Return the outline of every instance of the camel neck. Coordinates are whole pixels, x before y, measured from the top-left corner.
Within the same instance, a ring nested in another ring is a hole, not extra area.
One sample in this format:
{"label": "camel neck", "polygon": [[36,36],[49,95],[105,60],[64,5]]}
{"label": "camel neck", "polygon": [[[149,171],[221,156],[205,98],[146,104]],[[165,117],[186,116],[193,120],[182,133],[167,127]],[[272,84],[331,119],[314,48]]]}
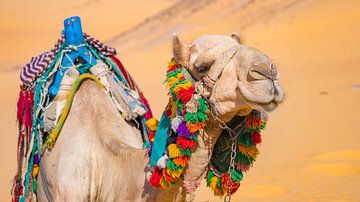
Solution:
{"label": "camel neck", "polygon": [[187,169],[184,171],[184,175],[183,179],[180,179],[177,184],[168,190],[160,190],[157,196],[157,201],[166,201],[169,199],[175,199],[175,201],[185,201],[186,193],[190,192],[190,196],[193,197],[195,191],[199,185],[205,171],[209,163],[213,149],[217,139],[221,133],[221,129],[218,125],[216,121],[210,119],[207,123],[202,133],[200,133],[199,138],[198,145],[196,151],[192,155],[189,161]]}

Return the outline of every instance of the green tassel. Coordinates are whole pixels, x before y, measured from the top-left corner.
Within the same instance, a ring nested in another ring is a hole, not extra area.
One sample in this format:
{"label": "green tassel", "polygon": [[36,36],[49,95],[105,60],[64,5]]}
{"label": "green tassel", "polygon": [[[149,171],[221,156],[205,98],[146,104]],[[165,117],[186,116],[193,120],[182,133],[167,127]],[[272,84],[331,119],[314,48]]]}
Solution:
{"label": "green tassel", "polygon": [[199,122],[198,117],[196,113],[186,113],[185,117],[185,121],[188,122],[193,123],[197,123]]}
{"label": "green tassel", "polygon": [[245,165],[251,166],[252,164],[252,163],[251,159],[244,155],[239,152],[238,152],[236,157],[238,160],[240,162]]}
{"label": "green tassel", "polygon": [[199,111],[203,112],[207,112],[206,111],[208,108],[207,103],[205,99],[201,97],[199,100],[199,104],[198,108],[199,106]]}
{"label": "green tassel", "polygon": [[241,183],[239,182],[243,179],[243,175],[241,171],[238,171],[235,169],[232,174],[231,177],[232,180],[237,183]]}
{"label": "green tassel", "polygon": [[180,148],[179,149],[181,154],[184,155],[191,157],[189,156],[191,156],[193,152],[189,149],[184,150]]}
{"label": "green tassel", "polygon": [[198,133],[200,132],[195,132],[194,135],[189,136],[188,139],[195,140],[193,141],[198,142]]}
{"label": "green tassel", "polygon": [[204,122],[208,120],[208,119],[206,114],[202,112],[198,112],[197,115],[198,119],[200,122]]}
{"label": "green tassel", "polygon": [[176,77],[178,73],[182,72],[182,69],[180,68],[178,69],[177,69],[168,73],[167,72],[166,79],[168,79],[172,77]]}
{"label": "green tassel", "polygon": [[185,117],[185,121],[192,123],[195,123],[204,122],[208,120],[206,114],[202,112],[199,112],[195,113],[186,113]]}
{"label": "green tassel", "polygon": [[32,178],[33,182],[32,180],[32,190],[35,194],[37,191],[37,182],[35,178]]}
{"label": "green tassel", "polygon": [[250,147],[255,146],[255,145],[252,140],[251,137],[251,133],[244,133],[243,135],[239,135],[238,142],[242,145],[246,147]]}
{"label": "green tassel", "polygon": [[212,178],[215,176],[212,170],[210,170],[209,172],[208,170],[207,177],[207,186],[209,186]]}
{"label": "green tassel", "polygon": [[173,161],[172,159],[168,159],[167,166],[169,168],[172,170],[177,170],[181,169],[181,166],[176,165]]}
{"label": "green tassel", "polygon": [[183,84],[189,81],[185,80],[181,80],[171,85],[169,92],[173,95],[171,96],[176,96],[176,94],[174,94],[174,90],[175,86],[180,85],[178,84]]}
{"label": "green tassel", "polygon": [[221,182],[221,178],[219,177],[217,181],[217,185],[219,189],[220,193],[223,193],[223,191]]}
{"label": "green tassel", "polygon": [[177,103],[178,105],[178,109],[181,111],[185,110],[184,109],[184,104],[181,102]]}

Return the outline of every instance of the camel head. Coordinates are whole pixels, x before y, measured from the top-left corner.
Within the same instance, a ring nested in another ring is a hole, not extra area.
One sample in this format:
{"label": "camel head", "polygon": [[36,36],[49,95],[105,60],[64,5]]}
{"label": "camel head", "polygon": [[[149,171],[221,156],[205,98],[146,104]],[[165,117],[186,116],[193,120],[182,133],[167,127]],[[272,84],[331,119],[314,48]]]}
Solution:
{"label": "camel head", "polygon": [[176,35],[173,39],[173,50],[175,59],[180,63],[187,67],[194,80],[199,81],[203,80],[212,84],[205,89],[208,99],[215,109],[217,115],[221,117],[224,121],[228,121],[236,115],[246,115],[253,109],[266,113],[275,109],[283,100],[283,91],[279,83],[279,74],[276,67],[267,55],[256,49],[242,44],[238,35],[234,34],[232,36],[212,35],[208,35],[200,36],[189,45],[181,42]]}
{"label": "camel head", "polygon": [[[241,44],[240,38],[236,35],[229,36],[211,35],[205,35],[197,38],[189,45],[181,42],[176,35],[173,39],[173,53],[176,64],[187,69],[187,73],[183,68],[181,76],[194,85],[195,93],[186,104],[186,115],[179,114],[187,119],[186,127],[193,129],[192,120],[193,115],[201,117],[199,112],[206,113],[206,119],[200,118],[194,122],[202,127],[196,144],[196,148],[191,155],[176,153],[178,147],[185,148],[182,144],[183,137],[168,145],[168,152],[170,165],[179,158],[190,157],[187,165],[178,164],[179,168],[186,168],[183,180],[184,189],[180,185],[168,192],[160,192],[159,199],[173,198],[174,193],[182,193],[185,189],[187,199],[193,199],[193,192],[199,184],[202,175],[207,171],[207,184],[219,195],[234,193],[240,185],[240,177],[236,181],[225,177],[233,174],[227,172],[237,173],[233,176],[240,176],[251,166],[259,152],[256,145],[261,142],[259,131],[265,126],[266,114],[276,108],[283,100],[283,92],[279,83],[279,74],[275,66],[268,57],[257,49]],[[161,157],[149,181],[155,186],[167,187],[173,178],[168,177],[169,174],[176,179],[182,172],[164,163],[166,158]],[[171,122],[171,127],[176,128],[176,132],[182,131],[181,124],[176,125],[179,119],[175,117]],[[174,91],[187,83],[178,82],[177,87],[172,87],[170,91],[172,96]],[[173,78],[176,82],[177,76],[171,75],[167,80],[168,84]],[[215,177],[214,172],[225,174],[221,177]],[[206,107],[200,107],[200,103],[207,103]],[[169,63],[169,69],[176,67]],[[169,102],[171,107],[178,106]],[[230,188],[227,183],[234,183]],[[173,115],[177,112],[171,108]],[[249,161],[241,161],[242,157]],[[245,130],[252,131],[245,134]],[[236,160],[237,155],[242,155]],[[165,169],[159,171],[159,167]],[[192,140],[188,139],[189,144]]]}

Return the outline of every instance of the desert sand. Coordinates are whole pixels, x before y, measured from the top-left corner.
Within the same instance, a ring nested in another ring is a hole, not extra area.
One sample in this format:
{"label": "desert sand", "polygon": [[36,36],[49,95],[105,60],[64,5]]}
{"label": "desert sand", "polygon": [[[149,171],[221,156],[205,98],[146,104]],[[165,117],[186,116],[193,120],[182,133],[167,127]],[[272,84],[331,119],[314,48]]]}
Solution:
{"label": "desert sand", "polygon": [[[238,31],[242,36],[244,43],[262,50],[275,62],[281,74],[281,80],[286,92],[286,100],[270,117],[267,129],[263,132],[263,142],[260,150],[261,154],[254,166],[246,175],[238,192],[232,197],[233,201],[325,201],[329,202],[360,201],[360,123],[359,119],[360,109],[360,38],[360,1],[354,0],[317,0],[271,0],[254,1],[250,0],[200,0],[196,1],[184,0],[173,1],[167,0],[126,0],[118,1],[102,0],[62,1],[51,3],[47,1],[38,2],[2,0],[0,4],[0,129],[1,133],[0,150],[0,201],[9,201],[11,180],[15,172],[17,131],[16,122],[16,101],[20,82],[18,77],[21,67],[33,56],[51,48],[60,34],[63,19],[72,15],[81,15],[85,32],[117,48],[119,57],[140,86],[149,100],[155,115],[159,116],[166,103],[166,92],[163,84],[166,68],[166,63],[171,57],[171,35],[176,32],[185,42],[189,42],[197,36],[203,34],[228,34]],[[215,197],[203,183],[197,192],[196,201],[223,201],[219,197]]]}

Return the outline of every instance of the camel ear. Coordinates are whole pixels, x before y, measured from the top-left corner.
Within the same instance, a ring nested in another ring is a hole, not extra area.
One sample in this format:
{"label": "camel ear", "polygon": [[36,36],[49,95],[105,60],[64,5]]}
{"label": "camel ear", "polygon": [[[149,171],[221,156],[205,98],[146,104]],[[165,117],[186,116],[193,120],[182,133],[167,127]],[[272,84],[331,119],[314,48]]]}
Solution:
{"label": "camel ear", "polygon": [[177,35],[174,35],[173,38],[173,54],[176,61],[181,64],[187,66],[189,63],[190,53],[189,48],[190,50],[190,46],[185,44],[181,42]]}
{"label": "camel ear", "polygon": [[237,42],[237,43],[242,44],[242,41],[239,33],[232,33],[231,36],[231,38]]}

